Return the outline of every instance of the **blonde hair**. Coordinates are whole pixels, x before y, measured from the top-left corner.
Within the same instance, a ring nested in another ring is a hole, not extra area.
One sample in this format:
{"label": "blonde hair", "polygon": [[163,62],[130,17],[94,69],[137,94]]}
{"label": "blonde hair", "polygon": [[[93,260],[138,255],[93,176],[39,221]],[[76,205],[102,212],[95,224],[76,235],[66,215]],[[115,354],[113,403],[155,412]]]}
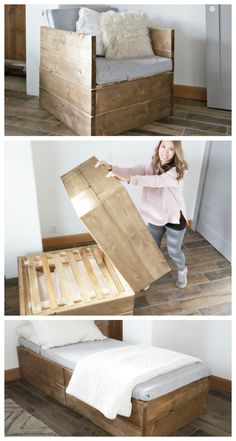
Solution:
{"label": "blonde hair", "polygon": [[177,180],[179,180],[183,179],[185,170],[188,170],[188,165],[184,158],[184,155],[181,141],[170,141],[173,143],[174,149],[174,155],[172,159],[167,164],[161,165],[161,163],[159,153],[159,148],[163,141],[160,141],[158,144],[152,157],[151,165],[153,170],[153,174],[157,174],[159,175],[164,173],[171,169],[172,167],[176,167],[176,171],[178,175]]}

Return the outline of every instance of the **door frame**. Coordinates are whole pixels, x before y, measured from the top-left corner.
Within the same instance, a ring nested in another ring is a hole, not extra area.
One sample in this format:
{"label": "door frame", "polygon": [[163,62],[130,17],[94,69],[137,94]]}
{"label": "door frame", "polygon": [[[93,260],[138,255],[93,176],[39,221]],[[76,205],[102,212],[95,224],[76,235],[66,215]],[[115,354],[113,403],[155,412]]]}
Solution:
{"label": "door frame", "polygon": [[198,188],[195,206],[193,218],[192,223],[192,231],[196,231],[197,224],[200,213],[200,208],[202,200],[206,177],[209,161],[209,156],[212,143],[212,141],[206,141],[202,163],[200,175]]}

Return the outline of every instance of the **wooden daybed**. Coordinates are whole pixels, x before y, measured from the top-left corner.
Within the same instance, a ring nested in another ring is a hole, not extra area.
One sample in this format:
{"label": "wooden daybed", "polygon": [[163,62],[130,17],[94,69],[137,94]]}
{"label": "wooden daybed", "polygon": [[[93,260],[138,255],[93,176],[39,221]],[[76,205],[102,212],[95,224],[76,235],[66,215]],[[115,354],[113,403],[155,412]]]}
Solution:
{"label": "wooden daybed", "polygon": [[77,134],[86,136],[95,135],[115,135],[165,117],[171,114],[172,110],[173,81],[174,69],[174,29],[150,29],[150,36],[154,54],[163,57],[172,59],[172,70],[154,75],[126,81],[100,85],[96,84],[96,37],[69,31],[42,26],[41,31],[40,82],[40,105],[51,113]]}
{"label": "wooden daybed", "polygon": [[[72,409],[95,423],[95,424],[109,433],[116,436],[165,436],[173,434],[174,432],[192,421],[203,413],[207,405],[208,387],[208,377],[198,380],[165,395],[150,401],[143,401],[132,398],[132,415],[128,418],[119,416],[114,420],[110,420],[103,416],[100,412],[83,402],[68,395],[65,391],[73,371],[64,367],[20,346],[18,349],[18,353],[21,377],[24,381],[34,386],[44,393],[50,396],[62,404]],[[122,340],[122,321],[103,320],[105,321],[96,321],[97,325],[108,337]]]}

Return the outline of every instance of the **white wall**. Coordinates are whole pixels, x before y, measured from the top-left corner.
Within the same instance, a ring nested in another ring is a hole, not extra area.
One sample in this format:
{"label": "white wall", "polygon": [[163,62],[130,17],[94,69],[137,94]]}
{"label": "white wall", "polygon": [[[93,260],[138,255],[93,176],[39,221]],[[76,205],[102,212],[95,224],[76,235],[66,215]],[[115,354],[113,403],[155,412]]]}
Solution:
{"label": "white wall", "polygon": [[[219,376],[224,378],[231,379],[231,321],[227,320],[173,320],[157,320],[153,321],[152,336],[152,345],[163,347],[173,350],[186,353],[198,357],[203,360],[206,364],[210,366],[213,375]],[[140,334],[140,339],[143,337]]]}
{"label": "white wall", "polygon": [[[90,140],[90,141],[39,141],[32,142],[33,160],[34,163],[39,206],[41,229],[43,237],[50,236],[82,233],[87,230],[77,216],[61,181],[60,176],[88,158],[93,155],[100,159],[104,159],[111,163],[123,166],[132,166],[141,163],[149,162],[157,142],[152,140],[144,141],[140,140],[130,141],[109,140],[103,141]],[[192,141],[188,140],[183,142],[184,149],[186,158],[189,163],[190,169],[186,178],[184,190],[187,208],[187,218],[192,220],[196,200],[199,178],[204,151],[205,141]],[[133,186],[126,185],[127,190],[137,206],[139,205],[141,193],[141,188]]]}
{"label": "white wall", "polygon": [[[127,9],[136,9],[141,10],[147,13],[149,19],[150,25],[162,27],[173,28],[176,30],[175,59],[175,84],[180,84],[206,87],[206,73],[205,50],[206,45],[205,38],[205,5],[191,5],[187,4],[183,5],[168,5],[160,4],[158,5],[116,5],[120,10]],[[40,50],[40,26],[47,25],[45,18],[42,13],[45,9],[56,8],[60,6],[56,5],[32,5],[28,4],[26,7],[26,49],[27,53],[26,57],[27,61],[27,93],[33,95],[38,95],[39,91],[39,74],[38,70],[39,66]]]}
{"label": "white wall", "polygon": [[150,320],[135,320],[131,319],[133,320],[124,320],[123,323],[123,340],[131,343],[138,344],[146,344],[150,345],[152,340],[152,321]]}
{"label": "white wall", "polygon": [[39,96],[39,75],[40,53],[40,27],[48,25],[46,16],[44,12],[47,9],[55,9],[59,6],[55,5],[39,5],[27,4],[26,7],[26,67],[27,89],[27,94]]}
{"label": "white wall", "polygon": [[6,320],[5,323],[5,370],[16,368],[19,366],[17,354],[18,336],[15,330],[16,328],[17,327],[28,323],[27,322],[26,320]]}
{"label": "white wall", "polygon": [[6,278],[17,277],[17,256],[21,256],[30,253],[41,251],[42,247],[37,200],[31,148],[29,141],[11,141],[5,143],[5,274]]}

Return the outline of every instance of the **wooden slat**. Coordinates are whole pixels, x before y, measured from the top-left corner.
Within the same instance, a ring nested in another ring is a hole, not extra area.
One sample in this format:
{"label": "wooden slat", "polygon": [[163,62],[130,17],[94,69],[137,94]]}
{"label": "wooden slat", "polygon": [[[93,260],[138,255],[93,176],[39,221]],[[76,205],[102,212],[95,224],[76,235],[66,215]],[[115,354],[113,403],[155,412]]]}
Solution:
{"label": "wooden slat", "polygon": [[41,48],[40,66],[45,69],[53,72],[65,78],[66,79],[74,81],[74,82],[90,88],[92,87],[91,68],[90,62],[83,59],[78,59],[70,57],[71,56],[64,55],[59,52]]}
{"label": "wooden slat", "polygon": [[96,135],[99,136],[110,135],[114,135],[119,134],[126,130],[137,128],[151,121],[157,120],[163,118],[171,114],[172,108],[172,98],[170,94],[168,96],[151,100],[125,107],[121,107],[120,109],[97,115],[96,116]]}
{"label": "wooden slat", "polygon": [[91,61],[92,57],[93,41],[95,40],[95,37],[90,35],[82,34],[75,32],[66,31],[48,27],[41,27],[41,47],[46,49],[50,49],[70,56],[76,58],[82,58],[86,60]]}
{"label": "wooden slat", "polygon": [[81,85],[67,78],[65,78],[52,71],[47,70],[42,67],[40,69],[40,87],[48,92],[61,98],[89,115],[93,116],[95,112],[95,91]]}
{"label": "wooden slat", "polygon": [[93,285],[94,289],[96,293],[97,298],[100,299],[104,298],[104,295],[93,269],[88,256],[87,249],[81,249],[80,254],[85,267],[89,277]]}
{"label": "wooden slat", "polygon": [[40,88],[40,106],[47,110],[72,130],[76,134],[80,135],[89,136],[93,134],[94,126],[94,118],[88,115],[66,101],[59,97]]}
{"label": "wooden slat", "polygon": [[83,280],[83,276],[81,274],[78,266],[75,259],[73,251],[69,251],[71,252],[67,252],[68,258],[73,274],[75,280],[78,286],[81,296],[81,300],[86,303],[87,302],[89,301],[89,297],[86,290],[84,285],[82,281]]}
{"label": "wooden slat", "polygon": [[27,265],[29,281],[30,299],[32,307],[32,312],[33,314],[37,314],[41,312],[42,308],[41,306],[41,302],[39,292],[37,277],[36,270],[35,271],[34,257],[29,255],[28,260],[28,265]]}
{"label": "wooden slat", "polygon": [[22,257],[18,257],[17,261],[18,263],[18,278],[19,296],[19,301],[20,313],[21,315],[25,315],[26,313],[26,303],[25,305],[26,296],[24,283],[23,276],[23,264],[22,260],[25,259]]}
{"label": "wooden slat", "polygon": [[59,256],[57,255],[59,254],[55,254],[54,257],[54,261],[56,270],[60,285],[60,289],[62,293],[64,301],[65,301],[66,305],[73,305],[74,303],[74,301],[70,292],[70,290],[68,286],[67,281],[66,275],[63,268],[63,265]]}
{"label": "wooden slat", "polygon": [[174,56],[174,30],[170,29],[152,28],[149,29],[152,43],[153,50],[156,55],[168,58],[173,58]]}
{"label": "wooden slat", "polygon": [[119,292],[113,279],[114,278],[112,278],[107,266],[106,266],[102,257],[97,248],[91,248],[91,251],[98,265],[107,284],[109,288],[110,293],[112,296],[119,295]]}
{"label": "wooden slat", "polygon": [[57,300],[56,291],[53,282],[50,269],[46,255],[42,254],[41,257],[44,274],[45,279],[47,284],[48,290],[48,300],[49,298],[51,308],[55,309],[58,305],[59,304]]}
{"label": "wooden slat", "polygon": [[163,74],[163,73],[153,76],[129,81],[97,87],[96,94],[96,111],[97,115],[103,113],[139,103],[163,97],[170,95],[173,82],[173,72],[168,72]]}

